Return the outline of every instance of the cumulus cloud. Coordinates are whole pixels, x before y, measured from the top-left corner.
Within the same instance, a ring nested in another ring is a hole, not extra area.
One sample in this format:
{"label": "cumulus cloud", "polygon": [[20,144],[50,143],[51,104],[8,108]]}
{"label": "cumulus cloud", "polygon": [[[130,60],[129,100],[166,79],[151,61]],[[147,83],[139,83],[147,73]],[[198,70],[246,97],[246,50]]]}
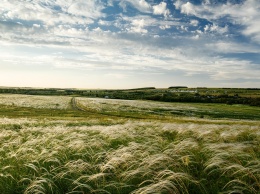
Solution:
{"label": "cumulus cloud", "polygon": [[160,3],[160,4],[153,6],[153,14],[158,15],[164,15],[166,18],[170,13],[169,9],[167,9],[167,3],[163,2]]}
{"label": "cumulus cloud", "polygon": [[183,3],[182,1],[178,0],[173,3],[173,5],[177,8],[175,9],[180,9],[180,8]]}
{"label": "cumulus cloud", "polygon": [[184,13],[190,15],[196,15],[196,12],[193,4],[189,2],[186,3],[181,5],[181,13]]}
{"label": "cumulus cloud", "polygon": [[132,27],[130,29],[131,32],[141,33],[145,33],[149,32],[145,29],[144,30],[145,24],[145,23],[144,19],[140,19],[142,20],[133,20],[132,23]]}
{"label": "cumulus cloud", "polygon": [[172,28],[171,27],[171,26],[166,24],[166,25],[159,26],[159,28],[163,30],[168,29]]}
{"label": "cumulus cloud", "polygon": [[222,27],[221,27],[215,24],[211,25],[209,24],[205,26],[204,29],[205,32],[216,32],[220,34],[223,34],[228,32],[228,26]]}
{"label": "cumulus cloud", "polygon": [[199,22],[198,20],[191,20],[190,23],[192,26],[198,26]]}

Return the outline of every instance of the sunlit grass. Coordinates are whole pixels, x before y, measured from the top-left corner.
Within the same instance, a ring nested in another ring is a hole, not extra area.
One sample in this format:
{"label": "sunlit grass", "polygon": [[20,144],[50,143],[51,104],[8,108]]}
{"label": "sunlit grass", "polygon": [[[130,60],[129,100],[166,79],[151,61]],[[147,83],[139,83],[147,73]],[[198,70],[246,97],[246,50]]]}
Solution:
{"label": "sunlit grass", "polygon": [[94,193],[199,193],[209,193],[241,191],[247,193],[257,193],[260,188],[260,180],[259,159],[260,155],[259,145],[260,135],[258,126],[237,125],[237,131],[231,125],[187,124],[165,124],[150,122],[129,122],[107,126],[98,125],[88,126],[66,126],[66,122],[60,122],[59,125],[51,126],[23,127],[19,130],[1,128],[0,132],[1,146],[0,190],[6,193],[74,193],[87,192]]}
{"label": "sunlit grass", "polygon": [[[258,194],[260,189],[260,122],[247,120],[228,120],[224,118],[220,120],[190,117],[149,117],[143,114],[144,118],[124,116],[123,111],[127,112],[128,107],[121,111],[122,115],[118,116],[106,114],[99,110],[87,111],[94,106],[81,102],[87,112],[81,111],[70,108],[62,110],[53,117],[47,114],[49,109],[43,106],[47,102],[39,102],[41,108],[23,107],[15,106],[17,110],[27,108],[36,111],[31,114],[28,110],[27,116],[17,114],[16,117],[0,117],[0,191],[5,194],[22,193],[53,193],[57,194],[70,193],[130,193],[137,194],[160,193],[201,194],[222,193],[249,193]],[[112,111],[116,111],[115,101],[110,105]],[[141,113],[145,108],[137,109],[141,102],[134,109]],[[13,107],[5,105],[10,114]],[[105,109],[110,109],[106,104]]]}
{"label": "sunlit grass", "polygon": [[188,117],[203,118],[222,118],[243,119],[260,120],[260,107],[253,107],[246,105],[234,105],[220,104],[198,103],[179,103],[157,102],[151,101],[129,100],[101,99],[99,98],[77,98],[78,104],[86,109],[87,111],[98,112],[109,115],[126,115],[134,117],[147,117],[151,116],[156,117],[174,117],[178,116],[182,117],[184,116]]}
{"label": "sunlit grass", "polygon": [[59,109],[68,109],[70,106],[70,101],[71,97],[59,96],[38,96],[28,95],[10,94],[0,94],[0,104],[3,105],[15,106],[24,107],[40,108]]}

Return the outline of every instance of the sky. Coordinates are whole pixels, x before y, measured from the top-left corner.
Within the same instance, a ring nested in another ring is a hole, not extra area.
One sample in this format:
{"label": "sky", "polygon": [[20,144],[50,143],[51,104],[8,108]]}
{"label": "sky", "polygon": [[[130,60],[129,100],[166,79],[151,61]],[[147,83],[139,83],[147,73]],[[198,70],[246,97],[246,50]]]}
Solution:
{"label": "sky", "polygon": [[149,87],[166,88],[172,86],[205,87],[260,87],[260,0],[137,0],[1,0],[0,7],[0,86],[27,87],[120,89],[127,88]]}

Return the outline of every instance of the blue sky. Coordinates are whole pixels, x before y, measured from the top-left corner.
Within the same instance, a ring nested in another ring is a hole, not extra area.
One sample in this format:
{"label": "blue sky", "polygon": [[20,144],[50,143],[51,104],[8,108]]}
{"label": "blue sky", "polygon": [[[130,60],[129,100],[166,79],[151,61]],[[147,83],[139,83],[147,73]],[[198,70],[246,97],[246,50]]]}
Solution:
{"label": "blue sky", "polygon": [[0,6],[0,86],[39,87],[86,88],[131,88],[152,86],[157,87],[167,87],[177,85],[185,85],[191,87],[203,86],[210,87],[260,87],[260,0],[170,0],[166,1],[154,0],[2,0]]}

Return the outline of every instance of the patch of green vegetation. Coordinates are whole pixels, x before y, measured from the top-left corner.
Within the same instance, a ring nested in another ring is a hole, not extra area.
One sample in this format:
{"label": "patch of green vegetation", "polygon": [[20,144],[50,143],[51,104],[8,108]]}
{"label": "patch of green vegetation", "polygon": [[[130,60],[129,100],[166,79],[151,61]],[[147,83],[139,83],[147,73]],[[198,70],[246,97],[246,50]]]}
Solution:
{"label": "patch of green vegetation", "polygon": [[[113,100],[109,100],[102,108],[96,110],[91,107],[87,105],[80,104],[80,108],[90,113],[99,114],[110,116],[122,117],[126,118],[139,119],[157,119],[161,120],[170,119],[178,117],[184,117],[209,118],[224,119],[222,118],[231,119],[239,119],[260,120],[260,107],[256,107],[245,105],[231,105],[221,104],[199,103],[174,103],[162,102],[158,104],[152,101],[137,101],[138,105],[133,106],[127,105],[128,102],[120,101],[121,104],[115,110],[115,105]],[[82,98],[78,101],[82,100],[88,102],[87,97],[85,100]],[[151,107],[147,107],[146,108],[147,104],[151,104]]]}
{"label": "patch of green vegetation", "polygon": [[166,131],[162,131],[162,133],[160,135],[162,138],[167,139],[167,140],[172,142],[176,139],[178,132],[173,130],[169,131],[170,130]]}
{"label": "patch of green vegetation", "polygon": [[97,120],[89,120],[88,122],[84,121],[78,122],[69,122],[65,124],[68,127],[75,127],[90,126],[94,126],[98,125],[103,126],[109,126],[118,124],[122,124],[126,122],[124,121],[119,119],[117,120],[110,120],[104,119],[101,119]]}
{"label": "patch of green vegetation", "polygon": [[0,117],[19,118],[37,118],[42,119],[46,118],[53,119],[62,119],[67,118],[73,120],[77,119],[75,120],[86,118],[105,118],[107,117],[103,115],[98,113],[89,112],[85,112],[77,110],[71,109],[54,109],[38,108],[24,107],[12,106],[0,105]]}
{"label": "patch of green vegetation", "polygon": [[3,129],[7,130],[20,131],[18,130],[22,129],[23,126],[19,124],[0,124],[0,128]]}
{"label": "patch of green vegetation", "polygon": [[192,88],[188,88],[180,86],[165,88],[161,89],[157,89],[153,87],[119,90],[89,90],[67,89],[44,89],[22,88],[0,88],[0,93],[39,95],[59,96],[90,97],[109,98],[114,99],[143,100],[150,100],[166,102],[182,102],[205,103],[209,103],[238,104],[242,104],[254,106],[260,106],[260,88],[208,88],[202,87]]}

